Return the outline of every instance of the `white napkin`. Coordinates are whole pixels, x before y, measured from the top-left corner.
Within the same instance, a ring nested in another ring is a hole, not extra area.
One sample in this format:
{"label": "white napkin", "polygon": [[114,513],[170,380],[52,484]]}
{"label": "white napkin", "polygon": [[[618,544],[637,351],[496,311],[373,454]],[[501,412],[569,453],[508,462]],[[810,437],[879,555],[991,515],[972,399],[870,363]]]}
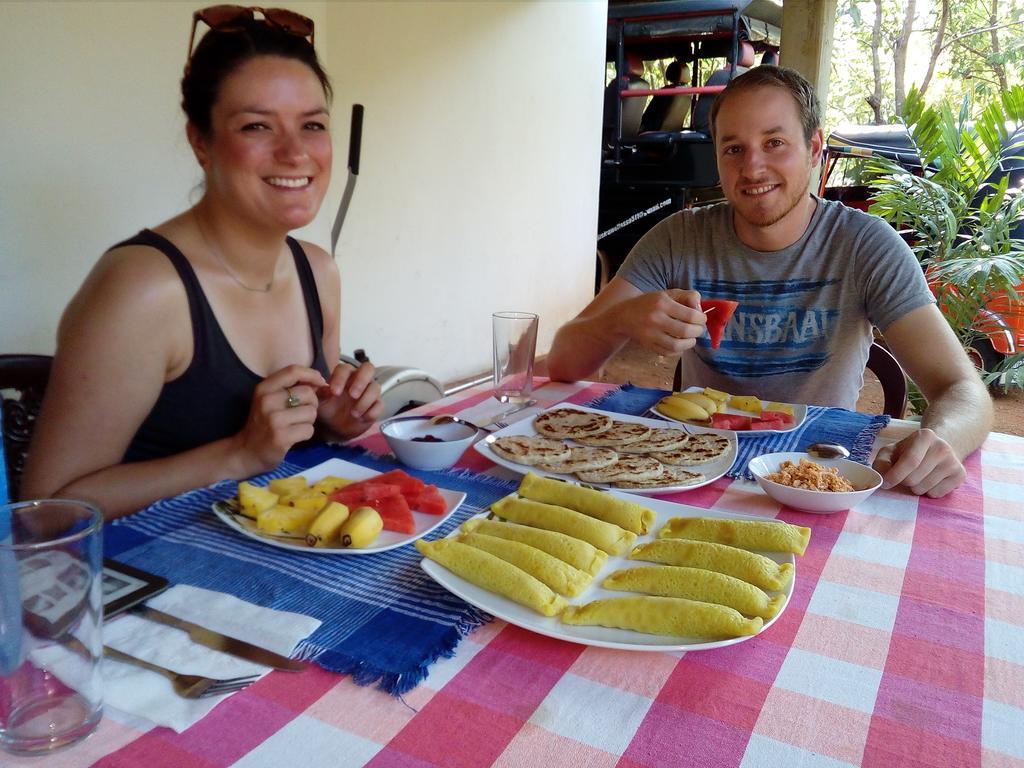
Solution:
{"label": "white napkin", "polygon": [[[185,585],[178,585],[148,601],[147,606],[283,655],[290,655],[299,641],[315,631],[322,622],[305,615],[260,607],[229,595]],[[180,673],[204,675],[223,679],[270,672],[271,668],[241,659],[194,643],[185,631],[128,614],[103,625],[103,638],[105,645]],[[170,681],[161,675],[130,664],[105,658],[103,663],[104,697],[105,706],[182,732],[207,714],[230,694],[200,699],[186,699],[176,694]]]}

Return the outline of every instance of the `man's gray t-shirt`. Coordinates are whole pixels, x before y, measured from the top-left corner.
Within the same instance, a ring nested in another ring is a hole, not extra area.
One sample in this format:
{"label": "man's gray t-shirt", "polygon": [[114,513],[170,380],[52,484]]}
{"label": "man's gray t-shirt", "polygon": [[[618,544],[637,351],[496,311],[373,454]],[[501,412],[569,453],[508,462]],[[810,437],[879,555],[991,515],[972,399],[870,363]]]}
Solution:
{"label": "man's gray t-shirt", "polygon": [[757,252],[739,241],[732,222],[732,207],[727,203],[687,210],[671,215],[650,230],[635,246],[617,274],[644,292],[673,288],[694,289],[704,298],[731,299],[740,303],[726,328],[720,349],[712,349],[707,333],[682,358],[683,385],[709,386],[736,394],[755,394],[763,399],[855,408],[872,339],[872,324],[884,333],[889,325],[916,308],[934,302],[917,259],[899,235],[881,219],[837,203],[816,198],[817,206],[804,236],[787,248],[773,252]]}

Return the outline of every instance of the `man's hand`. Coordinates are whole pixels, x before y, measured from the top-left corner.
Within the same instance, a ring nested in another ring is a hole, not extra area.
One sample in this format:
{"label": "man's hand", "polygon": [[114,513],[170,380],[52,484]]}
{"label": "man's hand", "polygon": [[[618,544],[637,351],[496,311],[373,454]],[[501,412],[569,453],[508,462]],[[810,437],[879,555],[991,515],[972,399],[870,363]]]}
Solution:
{"label": "man's hand", "polygon": [[903,485],[915,494],[936,498],[944,496],[962,484],[966,477],[966,470],[957,457],[952,447],[931,429],[923,428],[898,443],[880,450],[874,462],[874,467],[883,477],[883,489]]}
{"label": "man's hand", "polygon": [[646,293],[621,302],[611,309],[617,331],[645,347],[661,355],[676,356],[695,345],[695,340],[704,334],[706,326],[706,317],[700,309],[700,296],[698,292],[679,289]]}

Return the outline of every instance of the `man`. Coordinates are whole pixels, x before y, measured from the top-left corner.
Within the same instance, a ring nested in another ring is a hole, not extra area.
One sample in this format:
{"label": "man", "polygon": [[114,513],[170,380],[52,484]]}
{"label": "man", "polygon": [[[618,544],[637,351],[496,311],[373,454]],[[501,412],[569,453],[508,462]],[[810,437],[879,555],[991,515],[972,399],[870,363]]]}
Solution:
{"label": "man", "polygon": [[[992,424],[992,407],[986,389],[936,306],[913,253],[891,228],[880,219],[809,194],[811,171],[819,163],[824,141],[817,98],[810,84],[794,70],[762,65],[733,80],[716,100],[710,116],[725,204],[677,212],[658,224],[637,243],[618,274],[581,314],[558,331],[547,361],[552,378],[571,380],[590,376],[630,339],[661,355],[682,355],[683,381],[774,400],[855,407],[875,325],[882,331],[889,346],[930,403],[919,432],[881,453],[875,462],[887,488],[902,484],[918,495],[941,497],[960,485],[967,476],[961,461],[982,443]],[[700,295],[740,302],[720,349],[712,349],[705,333],[706,317],[700,310]]]}

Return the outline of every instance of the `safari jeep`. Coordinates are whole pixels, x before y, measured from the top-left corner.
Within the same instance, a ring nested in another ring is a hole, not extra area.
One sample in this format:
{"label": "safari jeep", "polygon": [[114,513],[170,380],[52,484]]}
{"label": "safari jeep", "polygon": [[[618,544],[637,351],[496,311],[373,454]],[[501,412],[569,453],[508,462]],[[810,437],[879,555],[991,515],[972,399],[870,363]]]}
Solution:
{"label": "safari jeep", "polygon": [[[609,0],[606,61],[614,64],[615,75],[605,90],[605,99],[598,234],[599,284],[613,274],[636,241],[658,221],[677,209],[721,199],[714,150],[707,124],[712,101],[731,79],[756,63],[758,56],[764,64],[777,62],[781,31],[781,7],[765,0],[666,0],[662,2],[631,2]],[[681,71],[679,82],[656,90],[644,75],[644,62],[676,60]]]}

